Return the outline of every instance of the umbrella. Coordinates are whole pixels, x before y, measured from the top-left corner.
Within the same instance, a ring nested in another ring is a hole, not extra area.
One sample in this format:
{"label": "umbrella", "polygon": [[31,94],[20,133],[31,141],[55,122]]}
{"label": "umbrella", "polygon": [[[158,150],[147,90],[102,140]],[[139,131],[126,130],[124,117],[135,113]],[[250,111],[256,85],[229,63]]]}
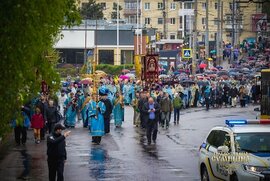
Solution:
{"label": "umbrella", "polygon": [[230,73],[223,71],[221,71],[216,74],[219,76],[223,76],[224,75],[228,76],[229,74]]}
{"label": "umbrella", "polygon": [[124,74],[130,73],[130,70],[126,69],[122,69],[122,73],[126,73]]}
{"label": "umbrella", "polygon": [[211,50],[210,53],[212,54],[216,54],[216,50]]}
{"label": "umbrella", "polygon": [[125,75],[122,75],[118,78],[125,80],[125,79],[129,79],[129,77]]}
{"label": "umbrella", "polygon": [[135,78],[135,74],[129,73],[125,74],[125,76],[128,76],[129,78],[133,77],[131,78]]}
{"label": "umbrella", "polygon": [[165,74],[161,74],[160,76],[159,74],[159,78],[165,78],[169,77],[169,76]]}
{"label": "umbrella", "polygon": [[92,83],[92,79],[90,78],[87,78],[83,79],[78,83],[83,84],[91,84]]}
{"label": "umbrella", "polygon": [[191,80],[184,80],[180,83],[193,84],[195,84],[195,82]]}
{"label": "umbrella", "polygon": [[216,66],[217,69],[223,69],[223,67],[221,66]]}
{"label": "umbrella", "polygon": [[214,67],[213,67],[209,69],[213,71],[218,71],[218,69]]}
{"label": "umbrella", "polygon": [[181,73],[178,71],[176,71],[172,74],[177,75]]}
{"label": "umbrella", "polygon": [[207,67],[207,64],[201,64],[200,63],[199,68],[203,68],[202,69]]}

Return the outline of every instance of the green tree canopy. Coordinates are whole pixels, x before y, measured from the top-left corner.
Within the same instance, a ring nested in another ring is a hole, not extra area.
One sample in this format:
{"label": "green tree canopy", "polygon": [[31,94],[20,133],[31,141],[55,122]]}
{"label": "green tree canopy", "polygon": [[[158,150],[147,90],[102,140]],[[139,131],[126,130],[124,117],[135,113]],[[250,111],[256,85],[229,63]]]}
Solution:
{"label": "green tree canopy", "polygon": [[62,26],[71,26],[80,23],[80,15],[75,4],[75,0],[59,0],[55,1],[49,0],[40,0],[36,1],[30,0],[9,0],[7,1],[2,1],[0,8],[0,20],[1,24],[0,33],[1,44],[0,45],[0,78],[1,76],[0,90],[1,94],[0,99],[0,136],[1,138],[8,129],[10,121],[16,117],[22,105],[28,101],[40,91],[41,81],[45,80],[50,87],[55,87],[59,81],[59,77],[54,69],[54,65],[58,58],[58,54],[52,48]]}
{"label": "green tree canopy", "polygon": [[[117,19],[117,3],[114,2],[113,5],[113,12],[111,14],[111,19]],[[120,16],[120,12],[122,9],[122,8],[119,4],[119,19],[121,19]]]}
{"label": "green tree canopy", "polygon": [[93,0],[89,0],[88,3],[84,3],[81,9],[80,10],[80,11],[82,18],[86,19],[95,20],[99,19],[103,19],[103,6],[100,4],[95,2],[97,1]]}

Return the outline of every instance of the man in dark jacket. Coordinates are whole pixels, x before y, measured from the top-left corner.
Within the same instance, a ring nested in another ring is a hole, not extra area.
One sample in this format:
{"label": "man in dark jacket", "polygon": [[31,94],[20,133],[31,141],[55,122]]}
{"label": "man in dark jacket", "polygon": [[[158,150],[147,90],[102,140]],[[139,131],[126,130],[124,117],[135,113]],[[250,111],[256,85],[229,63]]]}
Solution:
{"label": "man in dark jacket", "polygon": [[54,104],[53,100],[49,100],[49,104],[47,108],[45,110],[45,116],[44,118],[47,123],[47,128],[48,126],[49,133],[51,133],[53,129],[55,124],[59,121],[58,118],[58,113],[57,109],[54,105]]}
{"label": "man in dark jacket", "polygon": [[237,101],[238,91],[235,85],[232,85],[234,86],[230,89],[229,94],[230,98],[231,96],[231,107],[236,107]]}
{"label": "man in dark jacket", "polygon": [[49,181],[55,181],[56,177],[56,172],[57,174],[57,181],[63,181],[64,179],[63,173],[64,171],[64,163],[67,158],[66,147],[65,138],[70,135],[70,131],[65,132],[62,136],[61,132],[66,128],[63,125],[58,123],[58,124],[55,125],[53,133],[47,137],[47,153],[48,159],[47,159],[49,171]]}
{"label": "man in dark jacket", "polygon": [[166,92],[164,96],[161,100],[160,103],[161,119],[161,125],[163,128],[165,123],[166,125],[166,129],[170,128],[169,127],[169,125],[172,109],[173,111],[173,106],[171,101],[169,97],[169,94]]}
{"label": "man in dark jacket", "polygon": [[111,115],[113,107],[111,101],[107,98],[108,90],[106,89],[107,90],[100,89],[99,94],[101,97],[100,101],[104,103],[106,108],[106,110],[104,114],[103,113],[104,119],[104,124],[105,134],[108,133],[110,133],[110,123]]}
{"label": "man in dark jacket", "polygon": [[[143,107],[145,103],[147,103],[148,100],[146,96],[146,92],[144,90],[142,93],[141,91],[140,98],[138,104],[138,108],[141,113],[143,111]],[[146,128],[146,121],[148,121],[143,118],[145,118],[143,114],[140,114],[141,126],[141,128]]]}
{"label": "man in dark jacket", "polygon": [[146,123],[146,127],[147,129],[146,131],[148,143],[149,146],[151,143],[151,141],[152,139],[155,144],[156,142],[157,135],[158,129],[158,122],[160,111],[160,105],[156,102],[154,100],[151,96],[148,100],[148,102],[143,105],[142,111],[144,119],[147,120]]}

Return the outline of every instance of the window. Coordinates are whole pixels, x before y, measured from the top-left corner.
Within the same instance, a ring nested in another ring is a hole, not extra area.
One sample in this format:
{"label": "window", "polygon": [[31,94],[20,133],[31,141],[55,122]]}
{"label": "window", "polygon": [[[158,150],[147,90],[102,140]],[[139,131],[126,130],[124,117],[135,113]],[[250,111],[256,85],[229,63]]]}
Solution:
{"label": "window", "polygon": [[193,3],[184,3],[184,9],[193,9]]}
{"label": "window", "polygon": [[158,24],[163,24],[163,18],[158,18]]}
{"label": "window", "polygon": [[219,23],[219,22],[218,18],[215,18],[214,21],[214,25],[218,25]]}
{"label": "window", "polygon": [[175,24],[176,23],[176,19],[174,18],[170,18],[170,24]]}
{"label": "window", "polygon": [[233,3],[229,3],[229,6],[230,10],[233,10]]}
{"label": "window", "polygon": [[178,36],[177,34],[178,39],[182,39],[183,37],[183,32],[182,31],[178,31]]}
{"label": "window", "polygon": [[209,135],[207,139],[207,143],[208,143],[212,146],[218,148],[219,146],[223,146],[224,145],[229,147],[230,149],[230,144],[228,144],[228,142],[230,143],[230,139],[227,132],[218,130],[213,130],[215,131],[212,131]]}
{"label": "window", "polygon": [[232,16],[231,15],[227,15],[226,18],[226,25],[231,25],[232,23]]}
{"label": "window", "polygon": [[125,9],[137,9],[137,2],[125,2]]}
{"label": "window", "polygon": [[150,24],[150,18],[145,18],[145,24]]}
{"label": "window", "polygon": [[202,3],[202,9],[205,10],[206,10],[206,3]]}
{"label": "window", "polygon": [[202,35],[202,42],[205,42],[205,35]]}
{"label": "window", "polygon": [[170,39],[176,39],[176,35],[174,34],[170,34]]}
{"label": "window", "polygon": [[205,25],[206,23],[206,18],[203,17],[202,20],[202,24]]}
{"label": "window", "polygon": [[104,9],[102,10],[106,10],[106,4],[107,3],[104,2],[100,3],[100,6]]}
{"label": "window", "polygon": [[170,10],[175,10],[176,8],[176,3],[174,2],[170,4]]}
{"label": "window", "polygon": [[132,24],[136,24],[137,23],[136,19],[137,19],[136,15],[131,15],[127,17],[128,23]]}
{"label": "window", "polygon": [[150,10],[150,3],[145,3],[144,9],[146,10]]}
{"label": "window", "polygon": [[218,8],[218,3],[215,3],[215,10],[219,9]]}
{"label": "window", "polygon": [[180,16],[179,21],[179,28],[182,29],[183,29],[183,16]]}
{"label": "window", "polygon": [[158,9],[161,10],[163,9],[163,3],[160,3],[159,1],[158,5]]}

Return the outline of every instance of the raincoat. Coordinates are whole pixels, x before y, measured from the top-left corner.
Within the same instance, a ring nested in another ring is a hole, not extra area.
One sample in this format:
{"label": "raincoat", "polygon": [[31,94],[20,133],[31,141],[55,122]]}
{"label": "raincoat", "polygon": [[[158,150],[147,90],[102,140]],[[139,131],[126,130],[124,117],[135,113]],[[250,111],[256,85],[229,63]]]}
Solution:
{"label": "raincoat", "polygon": [[88,119],[90,120],[89,123],[89,127],[91,124],[90,130],[91,128],[91,135],[94,136],[102,136],[105,134],[104,129],[104,120],[103,113],[105,113],[106,109],[106,107],[104,103],[100,101],[97,104],[95,101],[91,100],[88,105]]}

